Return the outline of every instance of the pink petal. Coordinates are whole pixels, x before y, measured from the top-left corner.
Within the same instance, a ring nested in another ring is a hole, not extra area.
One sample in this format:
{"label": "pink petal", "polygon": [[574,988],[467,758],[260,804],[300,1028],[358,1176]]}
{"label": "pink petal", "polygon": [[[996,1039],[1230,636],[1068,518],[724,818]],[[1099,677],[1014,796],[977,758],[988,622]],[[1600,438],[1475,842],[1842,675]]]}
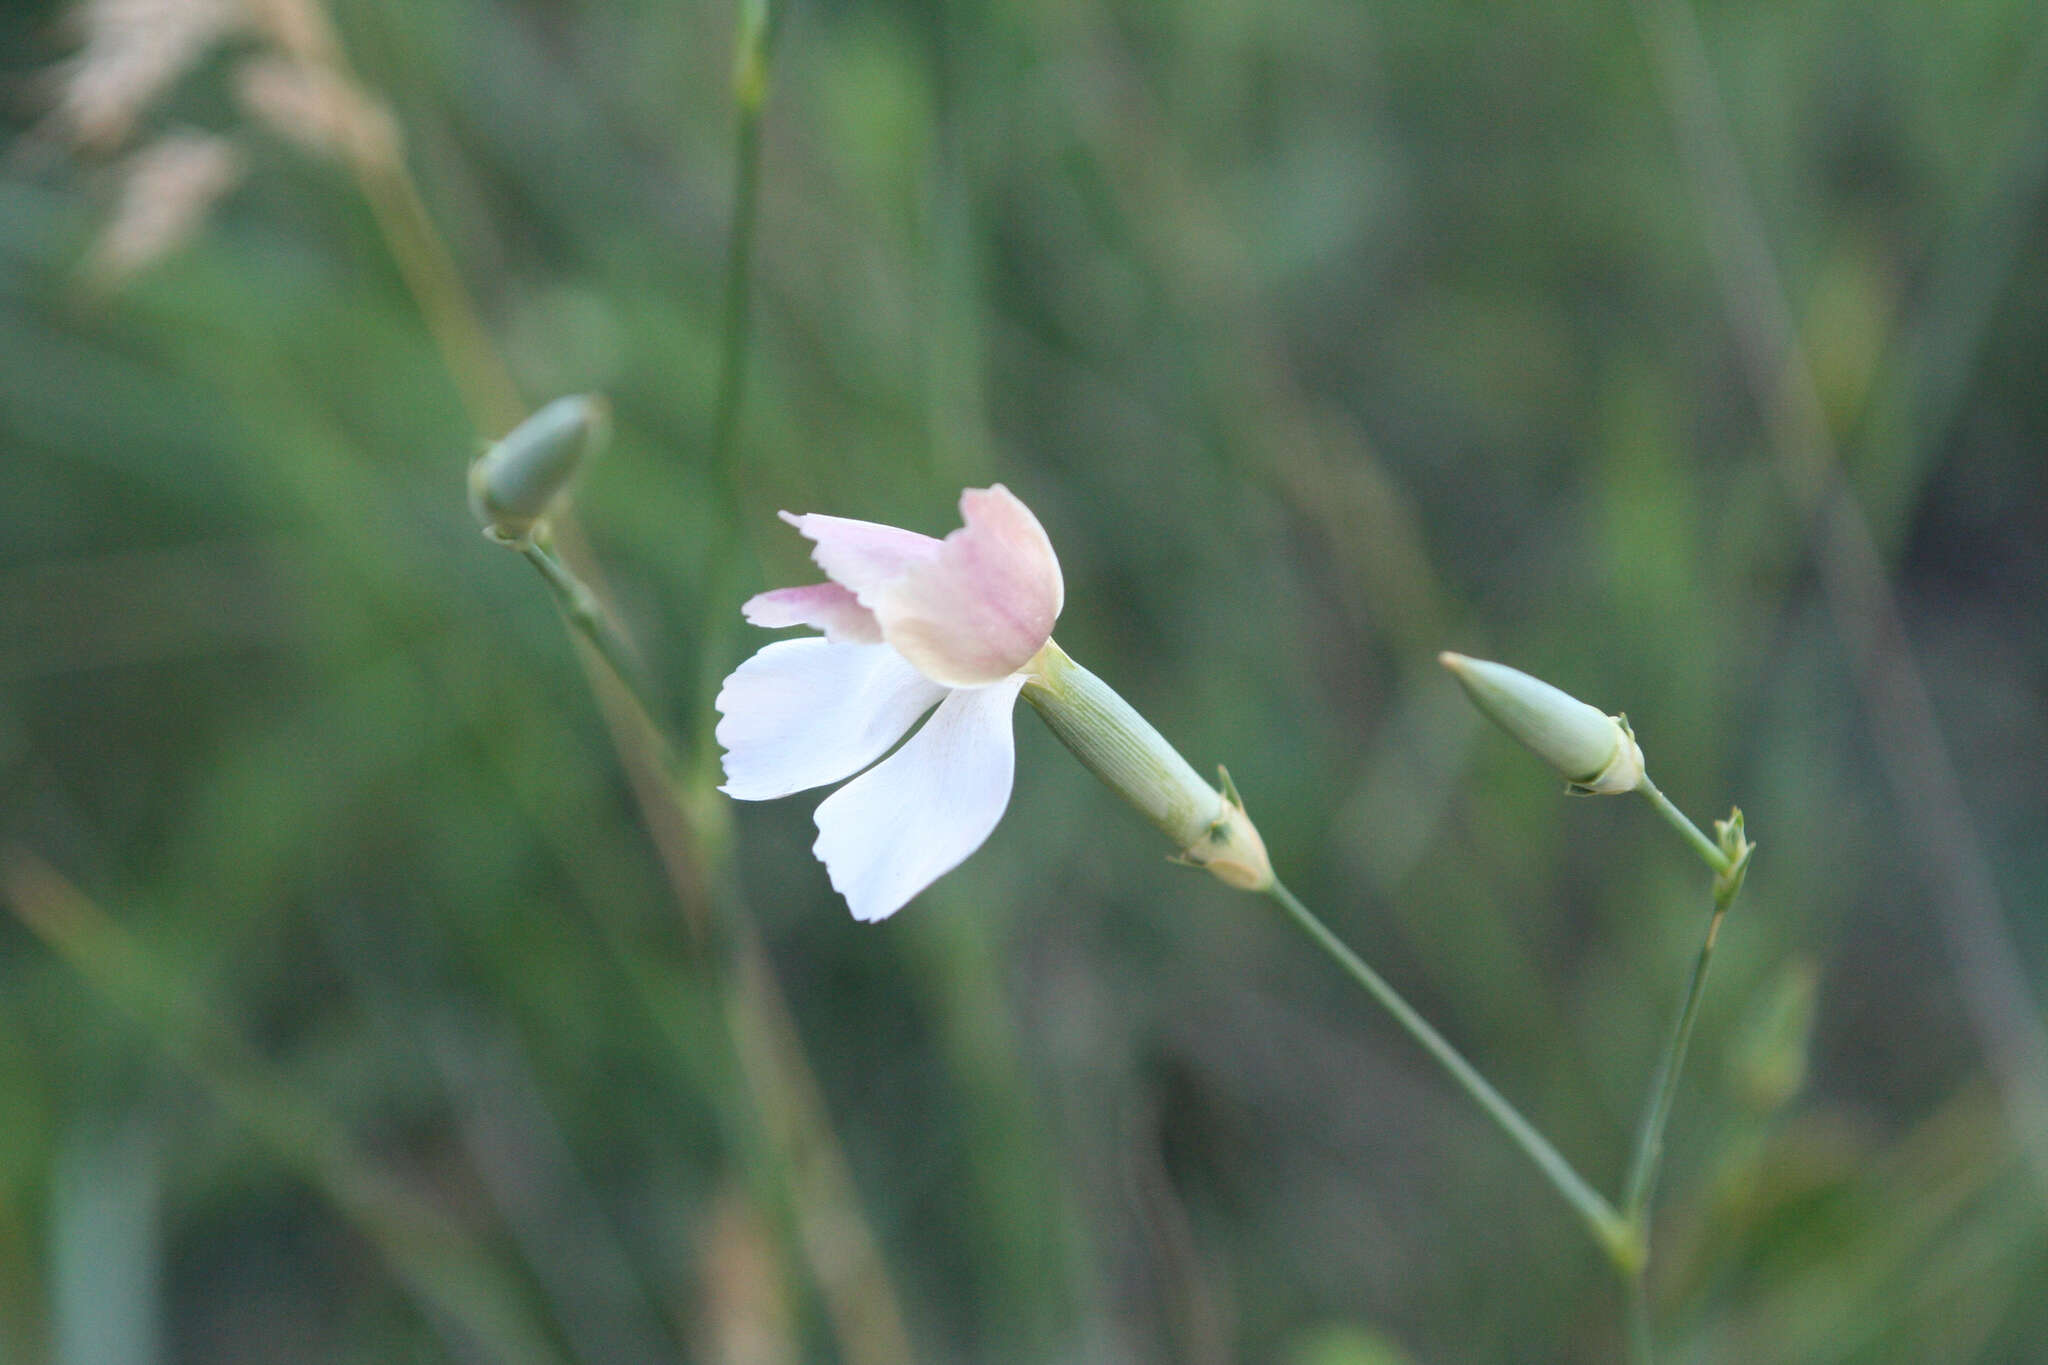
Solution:
{"label": "pink petal", "polygon": [[857,920],[872,921],[886,918],[977,849],[999,821],[1010,795],[1015,764],[1011,714],[1024,679],[1017,675],[995,686],[949,693],[925,725],[892,755],[824,800],[814,816],[820,833],[813,849]]}
{"label": "pink petal", "polygon": [[862,607],[851,591],[837,583],[827,583],[774,590],[758,594],[743,605],[743,615],[748,622],[761,628],[776,629],[794,626],[809,626],[824,632],[827,639],[837,643],[879,644],[883,639],[878,622],[868,608]]}
{"label": "pink petal", "polygon": [[963,491],[960,504],[965,525],[938,544],[936,555],[904,565],[874,596],[855,587],[879,620],[884,638],[928,677],[948,687],[981,687],[1009,676],[1031,659],[1046,643],[1063,604],[1063,582],[1058,562],[1043,528],[1027,507],[1000,484],[987,489]]}
{"label": "pink petal", "polygon": [[871,607],[880,588],[915,564],[928,561],[938,553],[941,542],[921,534],[876,523],[817,514],[794,515],[785,511],[779,515],[815,543],[813,558],[829,577],[852,592],[861,604]]}
{"label": "pink petal", "polygon": [[725,792],[738,800],[765,800],[835,782],[867,766],[888,750],[944,692],[885,645],[834,644],[814,636],[770,643],[728,676],[714,704],[721,715],[714,737],[724,750]]}

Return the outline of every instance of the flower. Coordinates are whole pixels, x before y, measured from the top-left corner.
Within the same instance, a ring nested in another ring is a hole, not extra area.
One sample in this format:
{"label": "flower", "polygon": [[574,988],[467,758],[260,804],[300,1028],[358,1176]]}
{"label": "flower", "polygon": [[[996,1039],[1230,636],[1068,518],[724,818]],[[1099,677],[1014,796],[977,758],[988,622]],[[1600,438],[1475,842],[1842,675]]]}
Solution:
{"label": "flower", "polygon": [[[1011,713],[1065,601],[1060,566],[1043,528],[1025,505],[1001,485],[962,492],[962,527],[942,540],[879,524],[817,514],[781,516],[815,544],[813,554],[828,582],[761,593],[742,608],[748,622],[768,629],[808,625],[824,635],[769,643],[728,676],[716,700],[728,795],[745,800],[768,800],[857,776],[818,806],[814,849],[857,920],[884,920],[982,845],[1007,807],[1015,768]],[[932,716],[907,742],[895,747],[928,710]]]}
{"label": "flower", "polygon": [[[716,700],[728,795],[741,800],[771,799],[861,774],[819,805],[814,850],[858,920],[883,920],[981,846],[1004,812],[1012,784],[1014,752],[1010,715],[1021,693],[1074,755],[1172,841],[1180,862],[1203,868],[1233,887],[1261,892],[1274,884],[1266,849],[1225,773],[1222,792],[1208,785],[1148,721],[1050,639],[1065,596],[1058,560],[1035,516],[999,484],[961,494],[962,528],[941,541],[884,525],[820,515],[782,516],[813,542],[828,582],[758,594],[742,608],[749,622],[764,627],[811,626],[824,634],[766,645],[727,678]],[[928,710],[932,719],[883,759]]]}

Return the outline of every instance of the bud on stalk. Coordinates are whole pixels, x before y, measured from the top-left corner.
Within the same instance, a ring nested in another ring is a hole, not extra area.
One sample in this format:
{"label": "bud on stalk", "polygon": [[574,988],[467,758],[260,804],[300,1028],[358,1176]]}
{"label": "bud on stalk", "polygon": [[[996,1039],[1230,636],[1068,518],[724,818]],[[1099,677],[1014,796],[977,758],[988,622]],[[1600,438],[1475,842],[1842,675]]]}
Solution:
{"label": "bud on stalk", "polygon": [[488,538],[522,550],[541,533],[543,521],[565,503],[570,484],[585,462],[601,448],[608,433],[608,405],[601,395],[574,395],[556,399],[532,415],[483,454],[470,466],[469,485],[471,508]]}
{"label": "bud on stalk", "polygon": [[1635,790],[1644,779],[1644,759],[1624,716],[1610,716],[1556,688],[1508,666],[1445,652],[1438,659],[1460,682],[1480,711],[1566,777],[1574,791],[1584,794],[1620,794]]}

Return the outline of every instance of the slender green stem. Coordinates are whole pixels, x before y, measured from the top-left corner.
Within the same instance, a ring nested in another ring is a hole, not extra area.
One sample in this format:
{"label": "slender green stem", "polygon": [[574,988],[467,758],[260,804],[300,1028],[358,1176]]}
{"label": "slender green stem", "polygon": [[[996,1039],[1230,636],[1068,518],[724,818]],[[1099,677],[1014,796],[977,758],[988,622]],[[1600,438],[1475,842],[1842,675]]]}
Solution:
{"label": "slender green stem", "polygon": [[1640,1126],[1622,1201],[1622,1215],[1640,1228],[1646,1221],[1663,1151],[1663,1138],[1675,1100],[1681,1074],[1703,994],[1721,924],[1734,897],[1733,891],[1725,896],[1717,892],[1707,929],[1694,965],[1684,1005],[1653,1075],[1650,1097]]}
{"label": "slender green stem", "polygon": [[1726,853],[1663,794],[1646,773],[1637,788],[1658,812],[1695,850],[1714,871],[1721,874],[1729,870],[1730,860]]}
{"label": "slender green stem", "polygon": [[630,644],[593,593],[574,572],[545,546],[534,542],[523,549],[524,558],[535,567],[547,585],[567,623],[590,644],[632,696],[655,732],[667,738],[659,723],[660,713],[640,662]]}
{"label": "slender green stem", "polygon": [[759,200],[762,114],[766,103],[776,13],[765,0],[746,0],[741,13],[734,60],[733,89],[736,111],[734,185],[723,302],[720,379],[714,409],[712,451],[714,468],[726,479],[732,479],[747,370],[752,259]]}
{"label": "slender green stem", "polygon": [[1626,1288],[1630,1359],[1633,1365],[1654,1365],[1656,1356],[1653,1318],[1647,1288],[1641,1273],[1637,1271],[1626,1276]]}
{"label": "slender green stem", "polygon": [[[738,550],[743,525],[740,435],[750,355],[752,266],[759,214],[762,155],[762,124],[769,93],[773,50],[781,11],[771,0],[741,0],[731,81],[735,112],[732,212],[727,237],[718,382],[713,402],[709,460],[729,507],[725,516],[716,519],[706,562],[709,566],[707,601],[724,602],[734,596],[742,566]],[[694,713],[708,718],[727,653],[724,646],[733,624],[725,615],[714,615],[707,623],[702,657],[701,700]],[[701,758],[709,753],[709,745],[700,741],[694,748]]]}
{"label": "slender green stem", "polygon": [[1733,811],[1728,819],[1716,823],[1718,839],[1710,840],[1644,776],[1640,789],[1664,818],[1692,843],[1714,870],[1711,913],[1678,1019],[1653,1073],[1650,1096],[1640,1125],[1622,1200],[1622,1214],[1646,1244],[1648,1207],[1654,1191],[1664,1138],[1722,923],[1743,884],[1753,846],[1747,838],[1740,809]]}
{"label": "slender green stem", "polygon": [[[757,1112],[738,1130],[757,1178],[779,1182],[782,1196],[765,1199],[778,1216],[788,1210],[801,1251],[809,1262],[847,1361],[899,1365],[913,1359],[897,1299],[879,1247],[858,1206],[858,1195],[802,1050],[792,1017],[735,888],[720,865],[710,874],[675,867],[677,884],[696,880],[711,911],[704,928],[717,932],[725,1012],[739,1072]],[[655,761],[644,765],[655,788],[642,799],[662,859],[701,860],[705,843],[692,822],[690,792],[679,774],[675,747],[630,643],[585,583],[544,545],[534,544],[523,552],[543,577],[569,626],[595,650],[639,713],[635,747],[645,746]],[[629,771],[642,767],[628,757]]]}
{"label": "slender green stem", "polygon": [[1722,923],[1742,888],[1753,846],[1747,838],[1740,809],[1716,824],[1717,839],[1711,841],[1645,777],[1640,788],[1662,816],[1687,838],[1714,870],[1711,912],[1678,1018],[1656,1065],[1623,1190],[1621,1211],[1639,1255],[1633,1266],[1622,1266],[1629,1302],[1633,1359],[1641,1365],[1654,1365],[1654,1347],[1646,1272],[1648,1258],[1650,1211],[1664,1149],[1664,1141]]}
{"label": "slender green stem", "polygon": [[1301,930],[1394,1017],[1524,1152],[1580,1216],[1593,1237],[1619,1266],[1634,1264],[1636,1233],[1573,1168],[1552,1144],[1390,985],[1347,946],[1277,879],[1267,891]]}

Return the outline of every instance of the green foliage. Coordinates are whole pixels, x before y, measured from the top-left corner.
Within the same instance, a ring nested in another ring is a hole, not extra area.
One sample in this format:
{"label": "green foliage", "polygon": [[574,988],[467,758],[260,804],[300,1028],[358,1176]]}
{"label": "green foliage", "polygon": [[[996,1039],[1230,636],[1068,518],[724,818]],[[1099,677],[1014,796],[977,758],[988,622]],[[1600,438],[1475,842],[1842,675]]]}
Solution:
{"label": "green foliage", "polygon": [[[1227,760],[1285,877],[1609,1190],[1705,918],[1698,865],[1633,802],[1579,802],[1467,712],[1436,651],[1499,657],[1628,715],[1659,785],[1689,812],[1743,807],[1762,850],[1723,935],[1671,1132],[1651,1281],[1672,1358],[1828,1363],[2024,1359],[2048,1331],[2048,1205],[2019,1158],[1942,935],[1922,829],[1981,843],[2028,979],[2048,980],[2048,403],[2042,395],[2048,25],[2022,0],[1705,7],[1706,48],[1852,497],[1866,511],[1965,794],[1932,825],[1894,786],[1846,637],[1715,275],[1713,225],[1641,35],[1614,7],[1161,3],[800,6],[781,15],[767,89],[747,397],[730,481],[712,456],[732,182],[734,5],[335,0],[356,75],[394,111],[424,203],[524,400],[603,390],[615,434],[578,491],[579,524],[674,729],[711,855],[723,836],[922,1358],[934,1361],[1510,1361],[1612,1358],[1621,1337],[1613,1278],[1552,1191],[1264,905],[1160,862],[1157,840],[1020,712],[1017,795],[988,847],[881,929],[853,925],[809,854],[808,799],[730,811],[711,790],[707,690],[757,643],[736,615],[745,593],[807,575],[777,507],[945,530],[960,486],[1002,479],[1038,511],[1063,559],[1070,601],[1058,637],[1203,770]],[[15,918],[0,919],[0,1359],[637,1360],[839,1359],[840,1333],[751,1132],[711,958],[692,935],[555,608],[529,568],[476,533],[463,477],[487,440],[361,176],[258,122],[235,94],[244,33],[206,54],[149,109],[129,147],[181,126],[234,138],[243,174],[182,243],[123,281],[94,267],[129,153],[73,148],[14,103],[0,175],[0,857]],[[70,39],[8,12],[0,68],[47,68]]]}

